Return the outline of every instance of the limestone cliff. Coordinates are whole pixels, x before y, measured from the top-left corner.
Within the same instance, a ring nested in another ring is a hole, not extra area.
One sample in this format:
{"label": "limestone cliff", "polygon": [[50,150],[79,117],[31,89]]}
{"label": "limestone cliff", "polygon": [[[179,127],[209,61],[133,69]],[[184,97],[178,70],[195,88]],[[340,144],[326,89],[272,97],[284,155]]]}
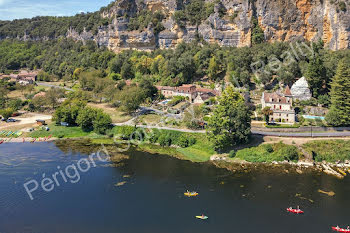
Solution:
{"label": "limestone cliff", "polygon": [[[100,45],[104,45],[117,52],[123,49],[135,48],[141,50],[151,50],[157,48],[173,48],[181,41],[189,42],[201,38],[210,43],[217,43],[222,46],[235,46],[239,47],[251,45],[252,27],[252,17],[257,18],[260,26],[263,30],[266,41],[288,41],[301,40],[314,41],[323,40],[326,46],[334,50],[349,48],[350,32],[350,7],[347,2],[331,0],[255,0],[251,1],[243,0],[227,0],[205,1],[214,5],[214,11],[198,25],[192,25],[188,22],[181,26],[177,24],[174,18],[174,12],[182,9],[192,0],[119,0],[111,7],[103,12],[101,16],[113,19],[108,26],[100,27],[96,36],[89,32],[78,33],[72,29],[68,31],[67,36],[79,40],[94,40]],[[153,12],[161,11],[165,17],[162,21],[163,29],[156,34],[152,24],[141,30],[128,30],[130,18],[136,16],[142,9]]]}

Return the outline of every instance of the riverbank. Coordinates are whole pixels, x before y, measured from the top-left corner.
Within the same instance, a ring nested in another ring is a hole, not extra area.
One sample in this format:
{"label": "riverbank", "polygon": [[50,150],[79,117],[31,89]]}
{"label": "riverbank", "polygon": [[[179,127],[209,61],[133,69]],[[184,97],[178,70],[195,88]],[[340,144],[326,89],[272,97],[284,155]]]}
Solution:
{"label": "riverbank", "polygon": [[[166,154],[177,158],[194,162],[223,161],[234,164],[243,162],[260,164],[264,163],[268,164],[281,163],[288,161],[293,165],[301,162],[306,164],[311,165],[325,161],[327,167],[322,169],[337,176],[344,174],[336,170],[327,168],[340,164],[348,164],[350,160],[350,141],[346,140],[314,139],[310,138],[306,139],[294,138],[289,139],[276,137],[265,137],[253,135],[249,144],[241,145],[226,150],[226,153],[216,153],[206,135],[202,133],[194,133],[166,130],[143,128],[136,128],[132,126],[116,126],[104,135],[97,134],[93,132],[85,132],[79,127],[66,127],[49,125],[51,131],[39,130],[24,134],[25,141],[29,142],[36,138],[36,142],[43,141],[51,135],[50,141],[57,139],[89,139],[89,144],[100,145],[114,145],[121,146],[129,143],[135,146],[137,150],[151,153]],[[10,142],[22,142],[24,138],[12,138]]]}

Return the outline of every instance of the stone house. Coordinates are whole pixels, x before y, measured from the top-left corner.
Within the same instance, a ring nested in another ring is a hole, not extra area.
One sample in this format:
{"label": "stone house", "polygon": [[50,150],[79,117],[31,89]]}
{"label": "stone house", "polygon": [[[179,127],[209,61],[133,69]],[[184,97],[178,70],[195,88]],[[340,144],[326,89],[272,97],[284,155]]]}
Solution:
{"label": "stone house", "polygon": [[201,103],[202,103],[209,98],[217,95],[216,91],[214,90],[202,88],[198,88],[194,85],[190,84],[186,84],[178,87],[162,86],[156,86],[157,88],[165,98],[170,98],[174,96],[183,96],[187,98],[190,102]]}
{"label": "stone house", "polygon": [[270,107],[273,112],[272,116],[271,114],[269,120],[272,122],[278,122],[294,124],[295,122],[295,112],[293,106],[292,108],[293,100],[289,87],[287,87],[287,88],[283,94],[277,92],[271,93],[264,92],[261,99],[262,109],[266,107]]}

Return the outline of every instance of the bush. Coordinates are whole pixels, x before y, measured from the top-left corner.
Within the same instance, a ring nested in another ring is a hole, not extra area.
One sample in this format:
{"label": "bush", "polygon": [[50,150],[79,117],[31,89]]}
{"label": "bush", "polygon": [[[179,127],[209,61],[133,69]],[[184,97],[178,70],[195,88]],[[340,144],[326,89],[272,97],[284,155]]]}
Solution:
{"label": "bush", "polygon": [[160,145],[161,146],[165,147],[166,146],[171,146],[171,138],[167,135],[163,134],[159,137],[158,141]]}
{"label": "bush", "polygon": [[187,147],[189,146],[189,142],[188,138],[184,135],[182,135],[182,137],[181,135],[177,141],[177,145],[183,148]]}
{"label": "bush", "polygon": [[234,158],[236,155],[236,151],[235,150],[231,150],[229,153],[229,157],[232,158]]}
{"label": "bush", "polygon": [[131,136],[135,131],[136,130],[135,127],[131,126],[121,126],[119,127],[118,125],[117,129],[117,133],[123,140],[127,140],[130,139]]}
{"label": "bush", "polygon": [[265,144],[264,147],[266,151],[266,152],[271,153],[274,151],[272,145],[270,144]]}
{"label": "bush", "polygon": [[102,111],[103,110],[98,110],[94,120],[93,121],[93,127],[95,132],[101,134],[105,134],[107,130],[111,128],[111,125],[112,121],[110,116]]}

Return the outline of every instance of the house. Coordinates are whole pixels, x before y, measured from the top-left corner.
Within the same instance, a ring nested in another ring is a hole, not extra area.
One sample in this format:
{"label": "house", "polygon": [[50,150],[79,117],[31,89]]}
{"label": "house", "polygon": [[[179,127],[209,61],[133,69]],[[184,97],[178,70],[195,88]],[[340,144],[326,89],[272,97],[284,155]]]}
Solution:
{"label": "house", "polygon": [[209,92],[207,93],[203,93],[199,94],[199,92],[196,97],[193,101],[193,103],[198,104],[199,104],[203,103],[212,97],[216,97],[215,96],[213,93]]}
{"label": "house", "polygon": [[[156,86],[156,87],[161,93],[164,97],[169,98],[175,96],[182,96],[186,97],[192,102],[198,103],[202,103],[207,99],[209,98],[217,95],[217,93],[215,90],[202,88],[198,88],[194,85],[190,84],[185,84],[183,85],[178,87],[162,86]],[[202,95],[199,98],[198,95]]]}
{"label": "house", "polygon": [[270,108],[273,112],[272,116],[271,114],[269,120],[272,121],[277,122],[281,122],[293,124],[295,123],[295,112],[292,106],[293,102],[293,99],[291,95],[289,87],[287,87],[287,88],[283,94],[281,93],[276,92],[270,93],[264,92],[261,99],[262,109],[266,107],[270,107]]}

